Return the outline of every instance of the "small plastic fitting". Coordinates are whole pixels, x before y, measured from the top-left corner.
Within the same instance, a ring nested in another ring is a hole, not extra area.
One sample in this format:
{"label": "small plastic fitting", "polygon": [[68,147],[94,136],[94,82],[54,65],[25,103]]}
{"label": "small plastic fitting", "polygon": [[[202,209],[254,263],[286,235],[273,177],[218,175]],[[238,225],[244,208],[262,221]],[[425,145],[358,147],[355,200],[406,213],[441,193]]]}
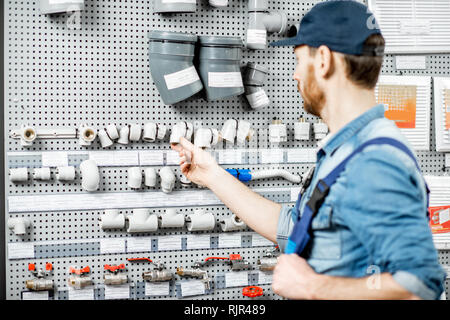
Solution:
{"label": "small plastic fitting", "polygon": [[294,136],[295,140],[299,140],[300,141],[305,140],[309,140],[310,138],[310,123],[308,122],[303,118],[299,118],[298,123],[297,121],[294,125]]}
{"label": "small plastic fitting", "polygon": [[119,285],[124,284],[128,282],[128,278],[126,274],[104,274],[104,284],[107,285]]}
{"label": "small plastic fitting", "polygon": [[249,0],[248,5],[249,21],[246,38],[246,45],[248,49],[265,49],[267,46],[267,33],[277,32],[279,34],[283,34],[287,28],[287,16],[285,13],[277,12],[270,12],[268,9],[268,0]]}
{"label": "small plastic fitting", "polygon": [[128,216],[129,225],[127,231],[127,232],[131,233],[144,232],[152,232],[157,231],[158,227],[158,219],[156,214],[151,214],[150,209],[144,208],[140,209],[133,209],[133,215]]}
{"label": "small plastic fitting", "polygon": [[112,139],[109,136],[106,130],[102,129],[100,129],[98,133],[98,135],[102,148],[107,148],[113,145],[114,143]]}
{"label": "small plastic fitting", "polygon": [[31,221],[29,218],[23,217],[18,217],[14,218],[9,218],[7,224],[9,229],[13,230],[15,235],[22,235],[26,234],[26,228],[32,227],[31,226]]}
{"label": "small plastic fitting", "polygon": [[155,123],[149,122],[144,125],[143,134],[143,140],[147,142],[154,142],[157,140],[163,140],[165,136],[167,131],[167,127],[164,125],[160,125]]}
{"label": "small plastic fitting", "polygon": [[243,120],[239,120],[238,125],[236,136],[236,139],[238,144],[243,144],[246,140],[250,141],[254,134],[254,130],[252,129],[251,128],[251,124],[248,122]]}
{"label": "small plastic fitting", "polygon": [[11,182],[23,182],[28,180],[28,169],[26,168],[13,168],[9,169],[9,178]]}
{"label": "small plastic fitting", "polygon": [[21,145],[25,147],[30,146],[31,146],[37,137],[37,133],[35,129],[32,127],[28,125],[22,125],[20,131],[20,139]]}
{"label": "small plastic fitting", "polygon": [[204,149],[205,148],[210,148],[213,146],[217,145],[218,142],[222,140],[217,129],[211,128],[200,128],[196,130],[194,137],[194,144],[199,147]]}
{"label": "small plastic fitting", "polygon": [[119,133],[116,126],[113,124],[109,124],[106,128],[106,132],[111,140],[115,141],[115,140],[119,139]]}
{"label": "small plastic fitting", "polygon": [[211,213],[204,212],[206,211],[202,209],[196,209],[193,214],[187,215],[186,220],[186,224],[188,231],[209,231],[214,229],[216,222],[215,216]]}
{"label": "small plastic fitting", "polygon": [[190,141],[193,133],[193,124],[185,121],[178,122],[178,123],[172,127],[170,138],[170,143],[173,144],[177,144],[180,142],[180,138],[183,137]]}
{"label": "small plastic fitting", "polygon": [[172,192],[173,189],[175,184],[176,178],[171,168],[166,166],[161,169],[160,168],[159,174],[161,178],[161,188],[164,193],[168,193]]}
{"label": "small plastic fitting", "polygon": [[99,188],[100,176],[99,170],[97,165],[95,161],[90,159],[83,161],[80,165],[80,169],[82,180],[82,188],[87,191],[95,191]]}
{"label": "small plastic fitting", "polygon": [[79,142],[81,146],[89,146],[95,139],[97,135],[97,133],[95,129],[85,124],[82,124],[78,129]]}
{"label": "small plastic fitting", "polygon": [[222,231],[225,232],[243,230],[247,227],[245,223],[241,220],[234,214],[233,215],[227,218],[220,221],[220,226]]}
{"label": "small plastic fitting", "polygon": [[127,173],[128,171],[128,185],[130,188],[137,189],[141,188],[142,184],[142,171],[140,167],[130,167],[132,168],[128,168]]}
{"label": "small plastic fitting", "polygon": [[119,138],[117,142],[120,144],[125,145],[129,144],[129,137],[130,129],[128,125],[125,125],[125,126],[121,128],[119,134]]}
{"label": "small plastic fitting", "polygon": [[155,187],[157,183],[157,174],[155,169],[153,168],[145,168],[144,171],[144,185],[148,187]]}
{"label": "small plastic fitting", "polygon": [[109,209],[104,211],[104,213],[100,219],[100,227],[102,230],[109,229],[121,229],[125,227],[125,216],[117,209]]}
{"label": "small plastic fitting", "polygon": [[212,7],[223,8],[228,6],[228,0],[209,0],[209,5],[214,6]]}
{"label": "small plastic fitting", "polygon": [[35,168],[33,171],[33,179],[36,180],[50,180],[51,178],[51,173],[50,168],[46,167],[42,167],[44,168]]}
{"label": "small plastic fitting", "polygon": [[158,217],[159,225],[160,228],[180,228],[184,227],[185,222],[185,218],[184,214],[178,213],[175,208],[168,208],[170,209],[166,209],[166,212]]}
{"label": "small plastic fitting", "polygon": [[328,133],[328,127],[320,118],[318,122],[313,124],[313,128],[316,141],[317,140],[322,140]]}
{"label": "small plastic fitting", "polygon": [[142,132],[142,128],[140,124],[131,124],[129,127],[129,140],[132,142],[136,142],[140,140]]}
{"label": "small plastic fitting", "polygon": [[269,142],[277,144],[277,143],[286,142],[287,140],[287,129],[285,124],[283,124],[281,120],[277,119],[273,119],[272,123],[269,127]]}
{"label": "small plastic fitting", "polygon": [[30,290],[34,291],[38,291],[53,290],[54,284],[53,280],[49,279],[37,278],[38,279],[26,280],[25,283],[25,287]]}
{"label": "small plastic fitting", "polygon": [[60,181],[73,181],[75,178],[76,173],[75,168],[74,166],[68,166],[64,167],[57,167],[55,173],[56,179]]}
{"label": "small plastic fitting", "polygon": [[263,87],[267,75],[269,71],[268,69],[262,66],[252,62],[248,62],[245,72],[244,79],[245,94],[251,108],[255,110],[261,109],[270,106],[270,100],[267,95]]}

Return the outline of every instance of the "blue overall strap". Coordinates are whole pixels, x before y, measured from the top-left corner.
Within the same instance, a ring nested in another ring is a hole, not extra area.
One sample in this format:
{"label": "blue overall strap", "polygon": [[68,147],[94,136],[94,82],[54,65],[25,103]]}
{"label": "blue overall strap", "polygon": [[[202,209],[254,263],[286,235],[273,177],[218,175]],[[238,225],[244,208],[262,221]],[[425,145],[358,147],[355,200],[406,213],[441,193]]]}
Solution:
{"label": "blue overall strap", "polygon": [[[376,138],[366,142],[360,146],[334,169],[328,176],[323,179],[319,180],[309,200],[306,204],[302,215],[299,221],[296,222],[292,233],[289,238],[285,251],[285,253],[296,253],[300,256],[310,239],[309,231],[312,221],[312,220],[319,210],[329,192],[331,186],[334,184],[341,173],[345,168],[348,161],[365,148],[370,145],[374,145],[387,144],[395,147],[403,151],[413,159],[419,171],[421,170],[412,152],[403,144],[397,140],[390,138]],[[429,204],[429,189],[425,182],[427,193],[427,209]],[[299,200],[297,200],[296,206],[299,211]],[[301,195],[299,195],[299,199],[301,199]]]}

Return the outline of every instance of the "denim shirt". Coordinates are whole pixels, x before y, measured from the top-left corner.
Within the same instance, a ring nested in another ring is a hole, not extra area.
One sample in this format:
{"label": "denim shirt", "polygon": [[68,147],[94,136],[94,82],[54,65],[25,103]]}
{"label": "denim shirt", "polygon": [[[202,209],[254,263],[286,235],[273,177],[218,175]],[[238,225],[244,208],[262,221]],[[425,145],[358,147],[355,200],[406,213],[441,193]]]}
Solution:
{"label": "denim shirt", "polygon": [[[438,299],[443,291],[443,284],[446,275],[438,260],[427,218],[427,200],[424,179],[411,158],[403,151],[389,145],[373,145],[367,147],[348,162],[346,168],[332,186],[329,193],[317,214],[312,221],[311,228],[312,238],[306,258],[310,266],[318,273],[334,276],[359,278],[369,276],[375,273],[390,273],[396,282],[410,292],[424,299]],[[355,119],[329,138],[318,151],[316,169],[309,188],[305,192],[299,205],[301,213],[319,179],[326,177],[330,172],[359,146],[369,140],[379,137],[394,138],[403,143],[411,150],[411,146],[394,123],[384,117],[384,105],[377,105]],[[277,242],[283,252],[297,218],[296,211],[289,206],[283,204],[279,217],[277,233]]]}

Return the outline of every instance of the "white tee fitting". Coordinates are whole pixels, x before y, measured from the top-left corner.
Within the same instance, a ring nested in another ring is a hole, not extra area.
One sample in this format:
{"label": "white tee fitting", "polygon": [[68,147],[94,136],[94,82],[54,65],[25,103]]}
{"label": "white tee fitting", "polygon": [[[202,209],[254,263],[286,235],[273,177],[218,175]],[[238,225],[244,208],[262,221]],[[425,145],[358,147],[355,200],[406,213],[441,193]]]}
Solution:
{"label": "white tee fitting", "polygon": [[214,6],[212,7],[223,8],[228,6],[228,0],[209,0],[209,5]]}
{"label": "white tee fitting", "polygon": [[227,218],[220,221],[220,225],[221,229],[223,232],[234,231],[243,230],[247,227],[245,223],[241,220],[234,214],[233,215]]}
{"label": "white tee fitting", "polygon": [[102,230],[109,229],[121,229],[125,227],[125,218],[124,214],[120,213],[118,209],[107,209],[109,210],[105,210],[105,212],[100,219],[100,226]]}
{"label": "white tee fitting", "polygon": [[95,129],[85,124],[83,124],[78,128],[79,142],[81,146],[89,146],[95,139],[97,135],[97,133]]}
{"label": "white tee fitting", "polygon": [[29,218],[23,217],[18,217],[16,218],[9,218],[7,223],[8,227],[8,228],[13,230],[15,235],[24,235],[26,232],[26,228],[29,228],[31,225],[31,221]]}
{"label": "white tee fitting", "polygon": [[185,121],[178,122],[178,123],[172,127],[170,138],[170,143],[176,144],[180,142],[180,138],[183,137],[190,141],[193,133],[193,124]]}
{"label": "white tee fitting", "polygon": [[49,180],[51,179],[51,175],[50,168],[46,167],[42,167],[44,168],[35,168],[33,171],[33,179],[38,180]]}
{"label": "white tee fitting", "polygon": [[128,216],[129,224],[127,232],[131,233],[142,232],[152,232],[157,231],[158,227],[158,219],[156,214],[151,214],[149,209],[143,208],[141,209],[134,209],[132,215]]}
{"label": "white tee fitting", "polygon": [[119,137],[119,133],[116,126],[113,124],[109,124],[106,129],[106,131],[110,139],[113,140],[113,141],[118,139]]}
{"label": "white tee fitting", "polygon": [[230,119],[226,121],[222,127],[220,134],[221,134],[222,139],[234,145],[234,141],[236,137],[237,130],[238,124],[238,120],[234,119]]}
{"label": "white tee fitting", "polygon": [[188,231],[204,231],[213,230],[215,226],[216,221],[215,216],[211,213],[207,213],[202,209],[196,209],[193,214],[188,215],[186,218],[186,224]]}
{"label": "white tee fitting", "polygon": [[321,120],[317,121],[319,122],[313,124],[314,133],[316,141],[317,140],[319,140],[324,139],[328,132],[328,128],[326,124]]}
{"label": "white tee fitting", "polygon": [[28,169],[26,168],[11,168],[10,170],[9,168],[9,173],[10,177],[9,178],[11,182],[23,182],[28,180]]}
{"label": "white tee fitting", "polygon": [[146,168],[144,171],[144,182],[145,186],[150,187],[155,187],[157,182],[157,177],[156,170],[153,168]]}
{"label": "white tee fitting", "polygon": [[297,121],[294,125],[294,134],[295,140],[309,140],[310,138],[310,123],[308,122],[303,118],[299,118],[298,123]]}
{"label": "white tee fitting", "polygon": [[253,136],[255,130],[251,129],[251,124],[248,122],[243,120],[239,120],[238,125],[236,137],[237,141],[238,144],[242,144],[246,141],[244,140],[250,141]]}
{"label": "white tee fitting", "polygon": [[73,166],[68,166],[66,167],[57,167],[55,173],[56,179],[60,181],[71,181],[75,179],[75,167]]}
{"label": "white tee fitting", "polygon": [[272,143],[277,143],[286,142],[287,140],[287,130],[286,125],[282,123],[282,121],[278,119],[274,119],[271,125],[269,125],[269,142]]}
{"label": "white tee fitting", "polygon": [[172,192],[173,189],[175,184],[176,179],[175,175],[170,167],[163,167],[159,172],[159,174],[161,178],[161,188],[164,193],[168,193]]}
{"label": "white tee fitting", "polygon": [[175,208],[168,208],[165,213],[160,215],[158,219],[159,221],[159,227],[162,228],[181,228],[183,227],[185,222],[185,218],[184,214],[178,213]]}
{"label": "white tee fitting", "polygon": [[107,133],[107,131],[103,129],[100,129],[98,133],[98,135],[102,148],[107,148],[113,145],[114,144]]}
{"label": "white tee fitting", "polygon": [[143,140],[147,142],[154,142],[157,140],[163,140],[166,134],[167,129],[165,125],[161,125],[154,123],[149,122],[151,123],[147,123],[144,125],[143,134]]}
{"label": "white tee fitting", "polygon": [[142,182],[142,171],[140,167],[130,167],[132,168],[128,168],[127,173],[128,171],[128,185],[130,188],[137,189],[141,188]]}
{"label": "white tee fitting", "polygon": [[36,130],[32,127],[28,125],[22,125],[20,131],[20,141],[22,146],[31,146],[36,138],[37,138],[37,134]]}
{"label": "white tee fitting", "polygon": [[142,128],[140,124],[131,124],[129,128],[129,140],[133,142],[136,142],[140,140],[142,132]]}
{"label": "white tee fitting", "polygon": [[83,161],[80,165],[80,169],[82,180],[82,188],[87,191],[94,191],[98,189],[99,188],[100,176],[99,170],[97,165],[95,161],[90,159]]}
{"label": "white tee fitting", "polygon": [[209,148],[212,146],[216,146],[220,139],[218,130],[213,128],[200,128],[196,130],[194,137],[194,144],[199,147],[202,148]]}
{"label": "white tee fitting", "polygon": [[119,138],[117,142],[120,144],[126,145],[129,144],[129,136],[130,130],[129,126],[126,125],[120,129]]}

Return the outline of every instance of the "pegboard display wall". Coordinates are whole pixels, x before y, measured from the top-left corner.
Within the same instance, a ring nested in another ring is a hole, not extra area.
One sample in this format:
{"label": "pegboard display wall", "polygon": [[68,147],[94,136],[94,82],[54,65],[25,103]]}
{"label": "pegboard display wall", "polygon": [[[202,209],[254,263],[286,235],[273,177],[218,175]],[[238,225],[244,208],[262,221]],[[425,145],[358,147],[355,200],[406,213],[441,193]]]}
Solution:
{"label": "pegboard display wall", "polygon": [[[126,231],[102,231],[98,225],[102,210],[75,211],[54,209],[48,212],[32,212],[8,213],[8,197],[61,194],[82,194],[79,166],[75,181],[65,183],[57,182],[54,178],[48,182],[30,181],[16,185],[9,181],[8,169],[20,167],[40,167],[40,151],[90,151],[103,150],[97,139],[91,146],[81,147],[76,139],[37,139],[31,147],[23,148],[18,140],[9,138],[9,132],[26,123],[35,127],[79,127],[83,122],[99,129],[113,123],[119,128],[130,123],[156,122],[171,127],[179,121],[190,121],[208,127],[220,129],[225,121],[231,118],[247,120],[261,136],[246,144],[244,148],[266,148],[268,143],[261,138],[275,116],[288,125],[288,141],[280,144],[280,148],[316,148],[316,140],[299,142],[294,139],[293,124],[301,116],[313,124],[319,119],[305,113],[302,107],[302,100],[292,76],[295,66],[295,59],[291,47],[268,48],[264,50],[243,50],[242,68],[248,61],[260,63],[270,70],[264,87],[272,103],[268,108],[257,111],[250,109],[244,95],[208,103],[198,94],[171,107],[163,103],[150,75],[147,33],[151,30],[163,30],[194,33],[200,35],[238,36],[244,39],[247,26],[247,1],[229,0],[228,7],[220,9],[209,6],[206,0],[198,0],[196,13],[154,14],[152,1],[130,0],[85,0],[85,9],[79,12],[49,15],[40,15],[38,0],[24,1],[6,0],[5,5],[5,159],[6,213],[5,218],[22,216],[30,218],[32,226],[24,236],[18,236],[6,228],[6,243],[44,242],[77,244],[69,254],[48,252],[46,258],[18,259],[7,259],[6,272],[7,299],[20,299],[25,280],[32,278],[27,269],[30,262],[40,265],[51,262],[54,268],[52,277],[58,290],[53,299],[67,299],[67,270],[69,266],[90,266],[95,285],[95,299],[103,299],[103,264],[126,264],[133,299],[178,299],[176,287],[179,279],[171,284],[169,296],[145,296],[142,272],[153,268],[148,264],[127,264],[127,257],[148,256],[155,260],[162,260],[172,272],[177,266],[190,267],[196,260],[209,256],[226,256],[237,252],[254,265],[268,247],[244,246],[237,248],[167,251],[157,251],[135,254],[90,254],[79,245],[81,239],[130,238]],[[216,282],[216,287],[208,294],[187,297],[191,299],[242,299],[241,287],[226,288],[217,280],[230,270],[229,266],[219,262],[207,267],[208,272]],[[102,178],[98,193],[118,192],[125,194],[135,192],[127,186],[127,167],[101,167],[100,174]],[[444,155],[435,151],[434,128],[433,124],[431,134],[431,152],[417,152],[424,175],[443,175]],[[295,25],[316,2],[269,1],[269,10],[287,12],[289,25]],[[406,75],[450,76],[450,54],[427,55],[427,69],[422,71],[402,71]],[[163,142],[149,143],[140,142],[127,145],[114,144],[109,150],[170,150],[167,138]],[[202,206],[177,207],[181,213],[189,213],[200,207],[215,214],[217,221],[232,214],[224,205]],[[250,188],[290,188],[296,186],[282,178],[249,182]],[[282,163],[275,166],[302,175],[313,163]],[[168,229],[148,234],[132,234],[137,237],[176,235],[189,236],[187,229],[173,230]],[[382,73],[401,75],[395,69],[394,56],[386,55]],[[252,164],[223,165],[227,168],[246,168],[256,170],[274,165]],[[265,299],[281,299],[271,291],[270,284],[263,284]],[[186,189],[201,192],[202,188],[181,186],[178,178],[174,192]],[[440,251],[440,262],[445,265],[450,264],[448,251]],[[78,165],[87,155],[81,155],[69,159],[69,165]],[[163,213],[165,209],[150,203],[148,207],[155,213]],[[278,34],[268,34],[268,42],[279,39]],[[178,166],[172,165],[177,177],[182,177]],[[212,235],[222,234],[217,226]],[[139,191],[160,192],[159,190],[143,189]],[[288,198],[281,198],[280,202],[289,202]],[[432,124],[434,115],[430,107]],[[122,210],[126,215],[132,210]],[[247,228],[242,234],[252,232]]]}

